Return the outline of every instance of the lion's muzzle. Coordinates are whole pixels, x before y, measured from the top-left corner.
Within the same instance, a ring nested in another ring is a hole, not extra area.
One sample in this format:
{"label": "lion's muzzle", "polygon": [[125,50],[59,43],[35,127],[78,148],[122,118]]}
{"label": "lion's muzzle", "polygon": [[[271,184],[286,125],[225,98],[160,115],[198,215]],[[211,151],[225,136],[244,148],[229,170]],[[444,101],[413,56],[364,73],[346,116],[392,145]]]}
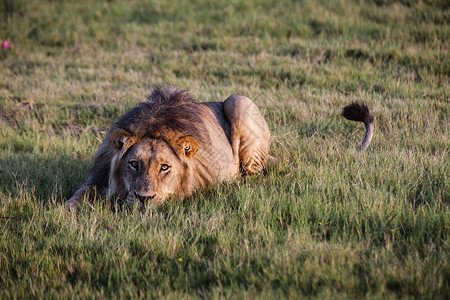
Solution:
{"label": "lion's muzzle", "polygon": [[154,199],[156,195],[157,194],[149,195],[142,195],[138,194],[135,190],[134,195],[136,199],[137,199],[144,204],[148,201]]}

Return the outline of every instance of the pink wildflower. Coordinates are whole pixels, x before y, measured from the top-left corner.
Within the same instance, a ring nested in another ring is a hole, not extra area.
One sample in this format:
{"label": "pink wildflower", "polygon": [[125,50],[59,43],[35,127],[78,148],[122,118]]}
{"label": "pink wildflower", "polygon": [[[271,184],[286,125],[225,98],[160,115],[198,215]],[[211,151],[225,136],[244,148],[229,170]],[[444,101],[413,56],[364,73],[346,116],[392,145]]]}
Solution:
{"label": "pink wildflower", "polygon": [[10,47],[10,43],[9,42],[5,40],[3,44],[3,48],[5,49],[9,49]]}

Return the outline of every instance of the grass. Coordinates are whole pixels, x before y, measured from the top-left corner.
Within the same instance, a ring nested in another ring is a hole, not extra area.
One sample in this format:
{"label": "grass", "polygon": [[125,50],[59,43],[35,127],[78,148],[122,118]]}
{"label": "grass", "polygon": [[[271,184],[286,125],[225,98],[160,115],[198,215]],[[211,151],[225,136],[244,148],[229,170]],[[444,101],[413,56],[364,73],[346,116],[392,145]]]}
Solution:
{"label": "grass", "polygon": [[[344,1],[237,1],[23,1],[3,0],[0,5],[0,39],[10,41],[11,48],[0,53],[0,298],[64,297],[107,298],[161,297],[228,298],[445,298],[450,292],[450,157],[450,111],[449,6],[447,1]],[[167,83],[190,90],[199,101],[224,100],[229,94],[240,93],[253,98],[265,116],[273,135],[271,154],[280,160],[264,177],[249,177],[212,187],[183,202],[137,211],[110,212],[108,200],[85,205],[77,217],[63,211],[62,204],[85,181],[97,147],[114,121],[140,101],[156,86]],[[339,118],[340,108],[353,101],[367,102],[376,119],[376,132],[371,146],[364,154],[354,151],[364,135],[364,127]]]}

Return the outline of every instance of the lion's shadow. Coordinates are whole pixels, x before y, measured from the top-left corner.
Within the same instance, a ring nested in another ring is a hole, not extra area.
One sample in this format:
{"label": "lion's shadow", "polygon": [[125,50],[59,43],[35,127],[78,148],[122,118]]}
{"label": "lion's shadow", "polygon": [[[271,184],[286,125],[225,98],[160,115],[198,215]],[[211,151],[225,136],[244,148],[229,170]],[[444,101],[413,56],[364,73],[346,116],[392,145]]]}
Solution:
{"label": "lion's shadow", "polygon": [[53,199],[61,202],[67,200],[71,195],[86,179],[92,164],[92,158],[79,158],[61,154],[38,155],[26,152],[19,152],[12,154],[4,154],[0,156],[0,193],[14,197],[19,197],[24,195],[29,196],[43,203],[47,203]]}

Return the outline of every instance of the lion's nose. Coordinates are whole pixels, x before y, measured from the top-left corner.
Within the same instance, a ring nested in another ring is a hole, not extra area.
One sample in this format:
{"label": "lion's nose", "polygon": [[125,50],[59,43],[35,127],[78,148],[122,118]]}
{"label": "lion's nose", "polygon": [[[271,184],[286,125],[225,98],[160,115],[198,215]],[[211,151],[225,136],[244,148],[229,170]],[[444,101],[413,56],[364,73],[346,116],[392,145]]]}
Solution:
{"label": "lion's nose", "polygon": [[135,191],[134,193],[136,198],[140,200],[143,204],[144,203],[149,200],[151,200],[157,195],[155,194],[147,196],[144,196],[139,194]]}

